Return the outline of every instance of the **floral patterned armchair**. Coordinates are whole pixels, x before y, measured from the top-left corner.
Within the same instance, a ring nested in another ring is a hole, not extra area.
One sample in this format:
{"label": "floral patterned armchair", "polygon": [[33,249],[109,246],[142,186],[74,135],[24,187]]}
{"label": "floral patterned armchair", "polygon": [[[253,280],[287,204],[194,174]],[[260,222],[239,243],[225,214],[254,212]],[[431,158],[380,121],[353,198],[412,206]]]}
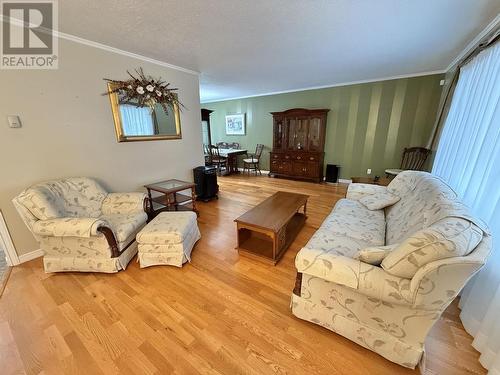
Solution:
{"label": "floral patterned armchair", "polygon": [[[298,271],[295,289],[292,295],[291,307],[294,315],[332,330],[402,366],[414,368],[423,357],[425,339],[432,326],[470,278],[483,266],[491,250],[492,243],[488,228],[479,220],[470,215],[466,207],[458,201],[455,193],[441,180],[427,172],[403,171],[386,187],[363,184],[350,184],[346,199],[339,200],[333,210],[307,244],[297,255],[295,263]],[[390,194],[400,197],[398,202],[384,209],[370,209],[361,202],[363,197],[375,198]]]}
{"label": "floral patterned armchair", "polygon": [[146,196],[142,193],[107,193],[94,178],[76,177],[41,183],[28,188],[13,199],[13,203],[27,226],[39,242],[44,254],[43,263],[46,272],[76,271],[87,272],[116,272],[125,268],[137,251],[135,237],[139,230],[146,224],[147,216],[145,212],[146,204]]}

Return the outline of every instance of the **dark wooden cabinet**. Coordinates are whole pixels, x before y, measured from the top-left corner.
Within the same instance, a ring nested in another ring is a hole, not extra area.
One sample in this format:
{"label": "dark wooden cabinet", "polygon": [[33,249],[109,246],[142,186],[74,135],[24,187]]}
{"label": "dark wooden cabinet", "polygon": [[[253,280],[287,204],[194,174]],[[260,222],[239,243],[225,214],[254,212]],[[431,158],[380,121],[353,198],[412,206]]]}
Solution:
{"label": "dark wooden cabinet", "polygon": [[212,144],[211,134],[210,123],[210,114],[214,111],[206,109],[201,109],[201,118],[203,145],[208,146]]}
{"label": "dark wooden cabinet", "polygon": [[320,182],[323,178],[324,145],[325,141],[326,124],[328,109],[302,109],[298,108],[289,110],[282,112],[272,112],[273,118],[273,148],[270,154],[270,175],[300,179],[306,179]]}

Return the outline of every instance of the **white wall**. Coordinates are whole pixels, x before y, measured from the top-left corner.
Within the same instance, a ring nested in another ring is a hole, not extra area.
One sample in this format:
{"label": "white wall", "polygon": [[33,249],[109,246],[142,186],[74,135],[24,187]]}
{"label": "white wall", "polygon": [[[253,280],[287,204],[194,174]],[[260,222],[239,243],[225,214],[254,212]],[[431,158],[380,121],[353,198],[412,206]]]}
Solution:
{"label": "white wall", "polygon": [[[10,200],[22,190],[39,181],[71,176],[94,176],[110,191],[141,191],[144,184],[170,178],[175,178],[192,180],[192,168],[203,163],[200,119],[199,80],[197,75],[169,68],[66,40],[59,40],[59,69],[54,71],[44,70],[39,71],[31,70],[0,71],[0,209],[3,213],[18,253],[22,254],[38,249],[38,245],[21,220]],[[142,66],[145,73],[157,77],[159,76],[179,89],[179,97],[186,107],[181,114],[182,140],[119,143],[116,140],[112,115],[108,97],[100,95],[107,90],[103,78],[127,79],[126,70],[132,70]],[[6,118],[7,114],[17,114],[21,116],[22,128],[12,129],[8,127]]]}

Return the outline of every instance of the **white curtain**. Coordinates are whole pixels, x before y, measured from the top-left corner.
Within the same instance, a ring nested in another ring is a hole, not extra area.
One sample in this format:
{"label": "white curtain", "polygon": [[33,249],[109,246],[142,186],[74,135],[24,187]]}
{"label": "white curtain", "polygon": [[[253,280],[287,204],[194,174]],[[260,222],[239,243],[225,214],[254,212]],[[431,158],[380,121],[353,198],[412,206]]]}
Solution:
{"label": "white curtain", "polygon": [[123,131],[125,135],[130,136],[134,136],[151,135],[155,134],[153,120],[150,109],[147,107],[143,107],[143,108],[131,105],[125,104],[121,104],[120,109]]}
{"label": "white curtain", "polygon": [[482,52],[460,70],[459,80],[456,87],[449,112],[444,125],[432,171],[450,184],[467,205],[471,207],[474,213],[488,223],[493,236],[493,252],[485,267],[466,287],[461,297],[460,306],[462,310],[460,316],[466,330],[474,337],[473,346],[481,353],[480,362],[492,374],[500,375],[500,42]]}

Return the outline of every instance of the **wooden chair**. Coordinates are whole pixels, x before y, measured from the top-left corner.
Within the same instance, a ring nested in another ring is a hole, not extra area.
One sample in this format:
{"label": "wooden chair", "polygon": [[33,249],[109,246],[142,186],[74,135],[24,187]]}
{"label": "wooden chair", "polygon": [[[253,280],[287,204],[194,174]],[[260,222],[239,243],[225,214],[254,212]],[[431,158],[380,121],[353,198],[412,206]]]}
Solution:
{"label": "wooden chair", "polygon": [[393,177],[405,170],[422,170],[425,162],[431,150],[421,147],[412,147],[404,149],[401,162],[400,169],[386,169],[385,172],[387,177]]}
{"label": "wooden chair", "polygon": [[246,168],[247,169],[249,175],[251,168],[257,175],[257,171],[260,175],[262,174],[259,166],[260,160],[260,159],[264,146],[263,144],[257,144],[255,153],[253,154],[247,154],[247,158],[243,158],[243,171],[244,173]]}
{"label": "wooden chair", "polygon": [[222,167],[227,170],[228,166],[227,162],[228,164],[227,158],[223,157],[221,157],[219,151],[219,146],[210,145],[208,146],[209,154],[209,162],[211,165],[215,165],[217,169],[217,173],[220,175]]}
{"label": "wooden chair", "polygon": [[234,149],[240,149],[240,144],[238,142],[234,142],[229,144],[229,148]]}

